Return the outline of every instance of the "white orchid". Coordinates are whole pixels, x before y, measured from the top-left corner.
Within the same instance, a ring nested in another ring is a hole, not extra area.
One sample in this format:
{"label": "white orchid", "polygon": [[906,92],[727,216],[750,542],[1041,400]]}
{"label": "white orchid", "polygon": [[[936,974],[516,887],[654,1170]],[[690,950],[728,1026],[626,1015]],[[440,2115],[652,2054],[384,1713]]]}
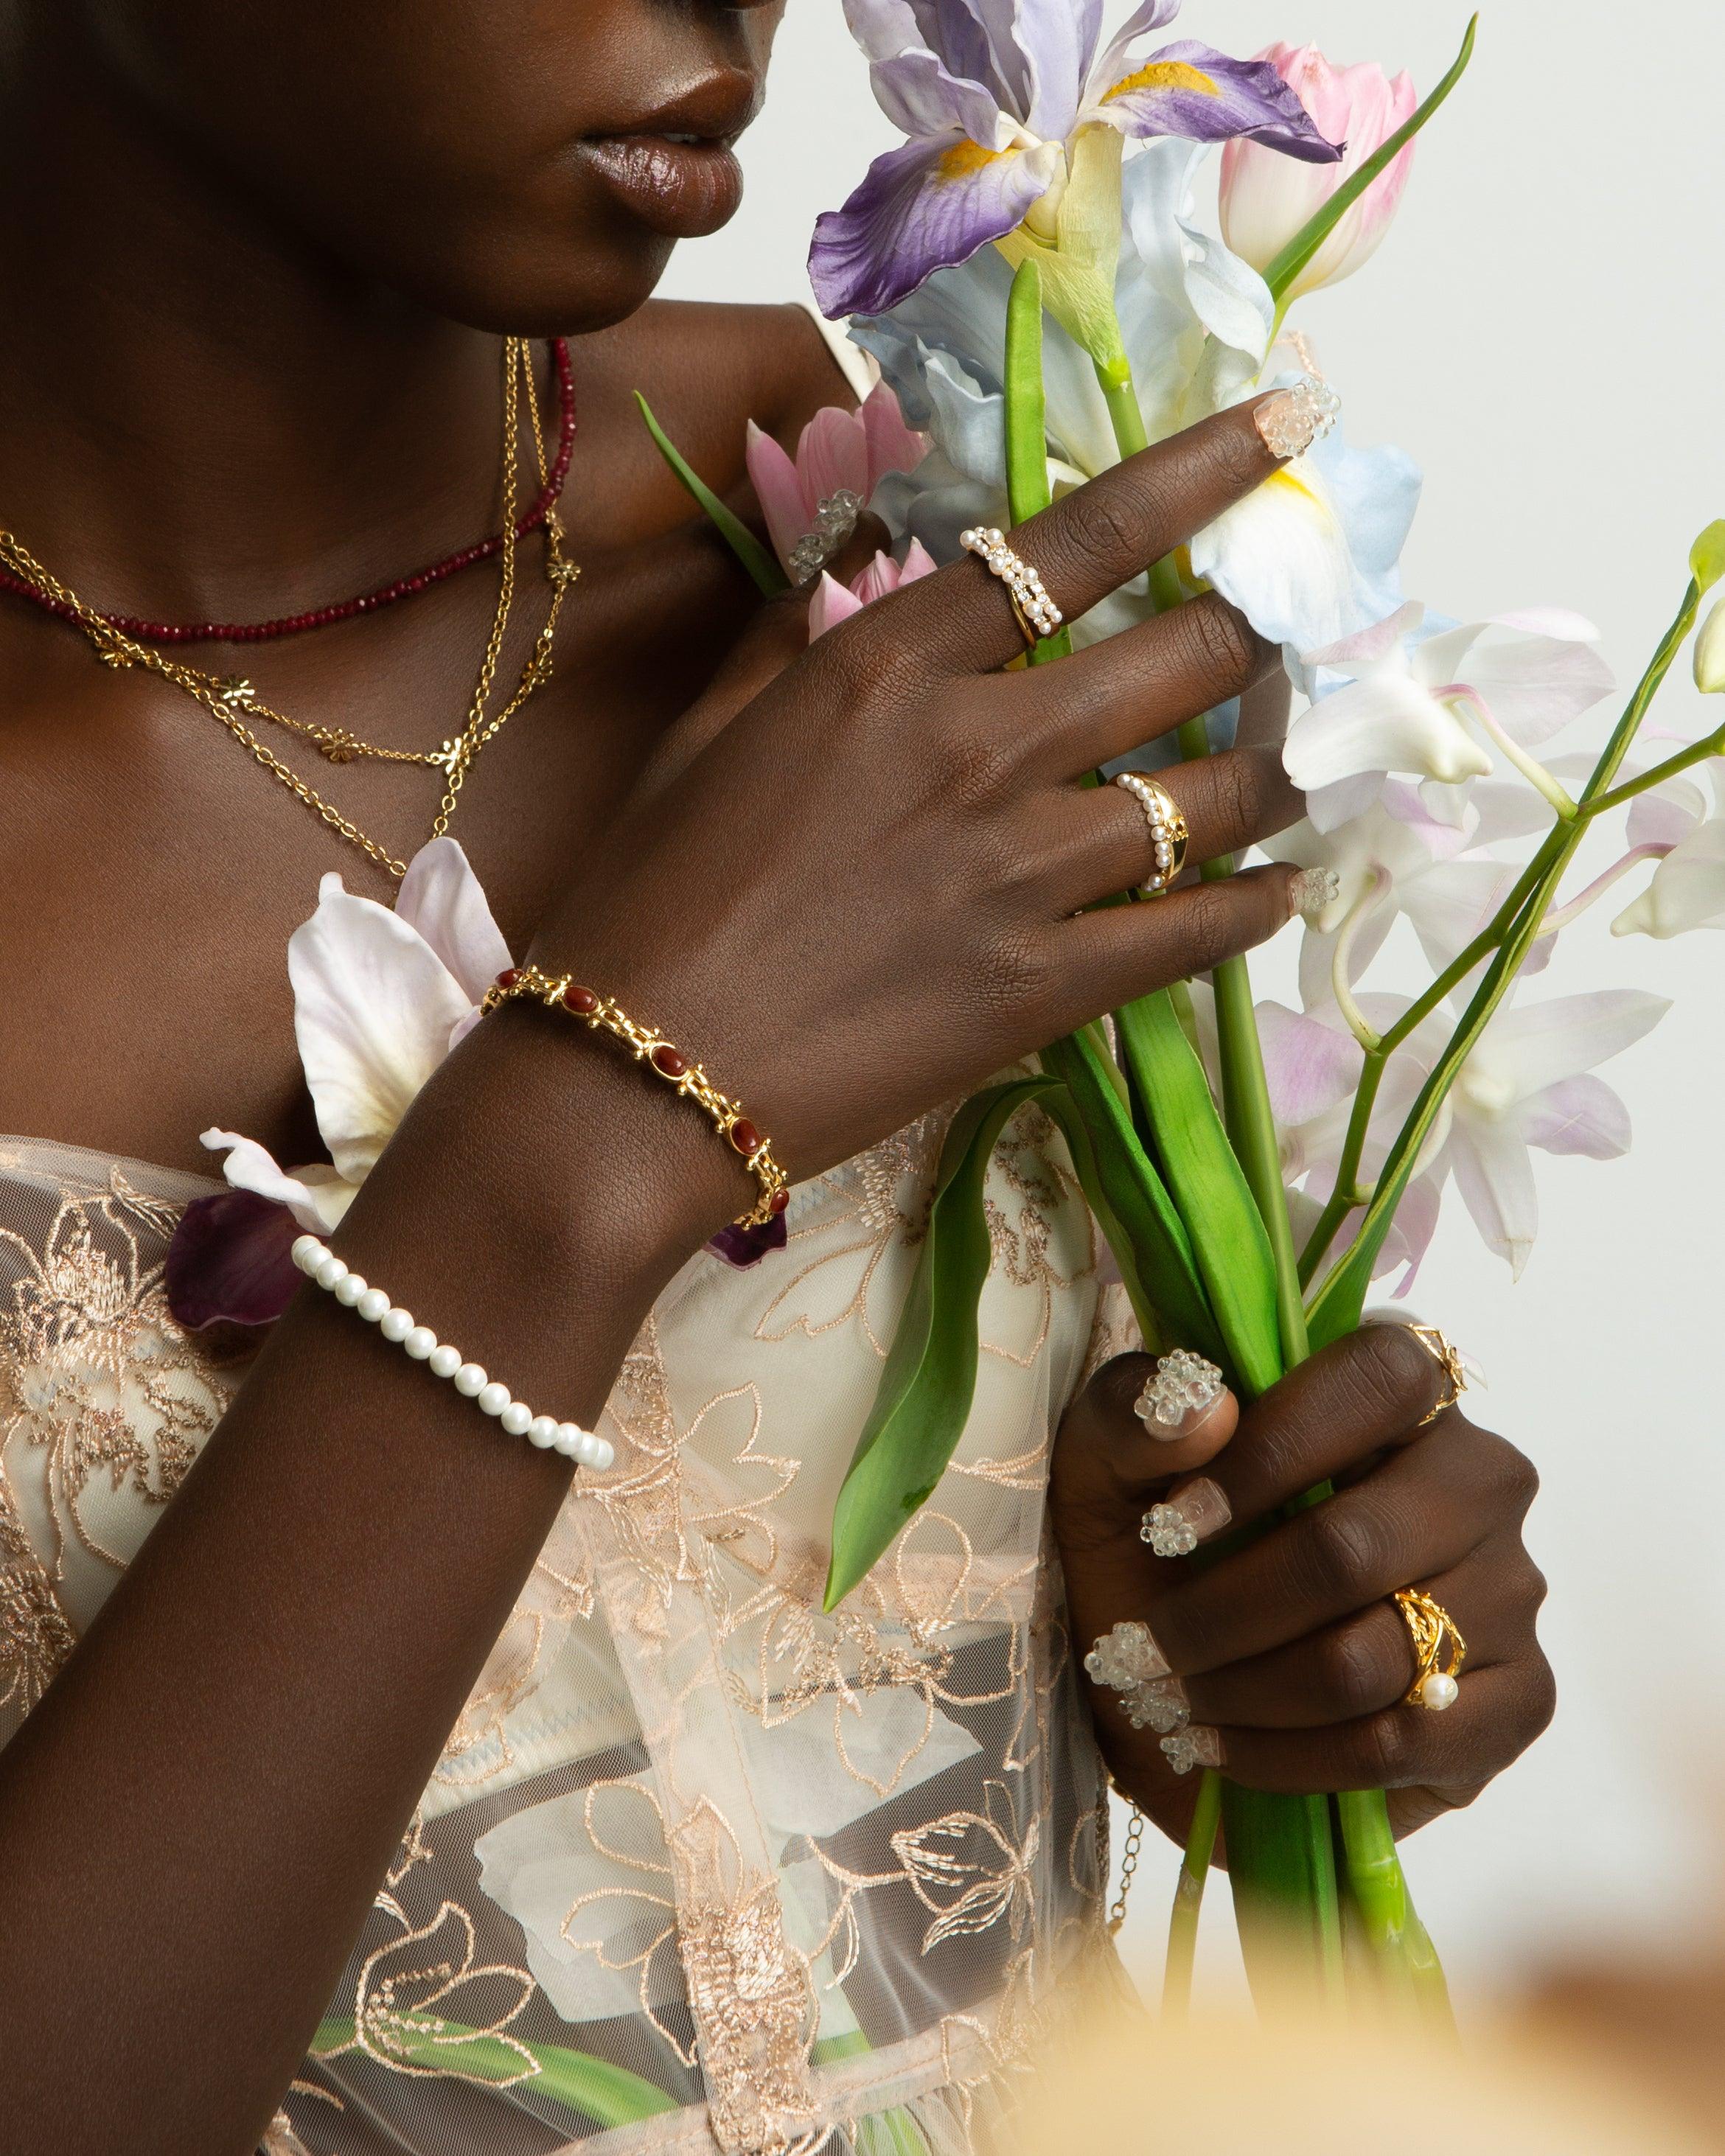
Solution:
{"label": "white orchid", "polygon": [[331,1160],[285,1172],[261,1144],[238,1134],[213,1128],[203,1135],[205,1146],[224,1152],[227,1182],[289,1208],[301,1227],[321,1235],[337,1225],[418,1091],[477,1019],[484,993],[511,959],[479,883],[459,844],[446,838],[431,841],[409,864],[394,910],[347,891],[337,873],[323,877],[316,910],[288,942],[289,972],[295,993],[296,1040],[319,1129]]}
{"label": "white orchid", "polygon": [[1711,817],[1701,788],[1679,778],[1635,799],[1626,829],[1631,851],[1625,860],[1658,858],[1658,865],[1649,885],[1611,924],[1615,936],[1644,935],[1663,941],[1696,928],[1725,928],[1725,771],[1716,759],[1709,766],[1715,809]]}
{"label": "white orchid", "polygon": [[[1197,536],[1191,551],[1192,571],[1224,593],[1270,640],[1308,649],[1356,633],[1394,611],[1401,597],[1395,568],[1419,501],[1420,474],[1394,449],[1356,449],[1334,434]],[[1275,307],[1260,276],[1195,223],[1192,182],[1203,151],[1173,141],[1152,144],[1126,165],[1126,228],[1115,300],[1147,438],[1155,443],[1258,391],[1269,354]],[[852,335],[878,359],[911,425],[932,437],[937,448],[913,474],[889,475],[874,505],[898,536],[915,535],[940,562],[955,559],[961,530],[1008,521],[1005,493],[1004,322],[1012,272],[995,249],[938,274],[889,314],[855,320]],[[1045,362],[1050,481],[1059,495],[1119,460],[1114,429],[1090,356],[1052,321],[1045,325]],[[1096,640],[1149,617],[1148,588],[1141,578],[1076,625],[1080,643]],[[1292,378],[1278,367],[1263,386]]]}
{"label": "white orchid", "polygon": [[[1290,729],[1284,759],[1290,775],[1308,794],[1308,814],[1319,830],[1330,831],[1378,798],[1389,776],[1402,776],[1443,789],[1463,788],[1497,768],[1494,750],[1558,806],[1567,802],[1557,782],[1530,752],[1609,693],[1614,676],[1597,649],[1598,630],[1578,615],[1551,608],[1507,613],[1467,626],[1434,625],[1416,602],[1358,635],[1301,654],[1295,670],[1314,701]],[[1433,791],[1426,798],[1434,813],[1456,815],[1460,801]]]}

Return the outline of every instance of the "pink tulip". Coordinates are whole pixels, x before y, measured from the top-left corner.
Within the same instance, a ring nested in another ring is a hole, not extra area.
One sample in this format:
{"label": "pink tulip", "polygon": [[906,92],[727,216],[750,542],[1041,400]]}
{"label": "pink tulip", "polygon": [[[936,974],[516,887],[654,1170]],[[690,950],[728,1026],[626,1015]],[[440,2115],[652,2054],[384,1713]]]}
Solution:
{"label": "pink tulip", "polygon": [[[1298,49],[1279,43],[1261,54],[1295,91],[1322,135],[1347,146],[1343,161],[1334,164],[1302,163],[1247,139],[1232,141],[1223,152],[1220,203],[1223,234],[1230,249],[1263,271],[1343,183],[1414,115],[1418,101],[1414,83],[1405,72],[1391,80],[1375,62],[1336,69],[1314,45]],[[1378,248],[1397,211],[1411,169],[1414,145],[1410,142],[1337,224],[1291,289],[1290,298],[1340,281],[1361,267]]]}
{"label": "pink tulip", "polygon": [[932,572],[937,565],[920,543],[913,538],[902,566],[885,552],[877,552],[872,562],[846,587],[824,572],[809,608],[810,641],[885,595]]}
{"label": "pink tulip", "polygon": [[855,498],[848,511],[852,521],[889,473],[913,470],[928,450],[927,439],[906,426],[893,391],[884,382],[878,385],[856,412],[834,406],[819,410],[803,430],[794,461],[777,441],[751,422],[747,429],[747,467],[779,560],[793,581],[804,581],[807,568],[796,559],[798,545],[816,532],[842,527],[846,505],[821,522],[823,508],[842,497]]}

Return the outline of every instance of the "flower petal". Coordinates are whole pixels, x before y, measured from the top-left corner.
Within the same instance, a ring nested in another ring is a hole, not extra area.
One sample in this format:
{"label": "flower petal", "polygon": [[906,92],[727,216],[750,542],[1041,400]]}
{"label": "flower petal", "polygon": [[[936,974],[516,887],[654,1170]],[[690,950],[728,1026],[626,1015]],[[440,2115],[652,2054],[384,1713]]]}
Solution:
{"label": "flower petal", "polygon": [[817,223],[809,258],[810,277],[822,311],[829,317],[885,312],[919,288],[935,270],[965,262],[981,248],[1015,228],[1050,184],[1063,154],[1058,143],[990,151],[957,131],[929,141],[912,141],[878,158],[841,210],[824,213]]}
{"label": "flower petal", "polygon": [[1538,1221],[1538,1196],[1527,1147],[1518,1118],[1514,1114],[1502,1118],[1457,1118],[1451,1136],[1451,1159],[1457,1187],[1487,1246],[1506,1259],[1516,1279],[1521,1277],[1536,1238]]}
{"label": "flower petal", "polygon": [[1353,1036],[1304,1013],[1296,1013],[1275,1002],[1260,1004],[1257,1016],[1272,1103],[1278,1122],[1291,1128],[1310,1122],[1348,1096],[1358,1084],[1363,1054]]}
{"label": "flower petal", "polygon": [[425,940],[475,1004],[480,1003],[495,980],[511,963],[509,950],[492,915],[482,888],[461,847],[450,838],[442,837],[429,841],[409,862],[397,898],[395,912]]}
{"label": "flower petal", "polygon": [[184,1210],[169,1245],[164,1267],[164,1284],[170,1312],[179,1325],[195,1331],[222,1322],[254,1327],[273,1322],[286,1307],[301,1280],[290,1252],[303,1226],[286,1206],[245,1189],[232,1188],[193,1202]]}
{"label": "flower petal", "polygon": [[1435,688],[1461,683],[1476,690],[1511,737],[1524,747],[1538,747],[1610,692],[1615,677],[1597,648],[1598,631],[1581,617],[1555,609],[1534,609],[1465,627],[1434,639],[1418,650],[1414,661],[1417,676]]}
{"label": "flower petal", "polygon": [[816,506],[841,490],[855,493],[865,502],[872,490],[866,434],[860,413],[838,407],[826,407],[817,412],[803,429],[798,444],[797,467],[806,495]]}
{"label": "flower petal", "polygon": [[1491,773],[1493,762],[1485,749],[1446,708],[1435,701],[1420,685],[1403,675],[1375,674],[1327,697],[1296,719],[1290,729],[1284,752],[1284,766],[1296,784],[1309,792],[1368,772],[1404,773],[1453,784]]}
{"label": "flower petal", "polygon": [[865,601],[832,577],[830,573],[824,570],[809,605],[809,631],[811,642],[861,610]]}
{"label": "flower petal", "polygon": [[881,480],[890,473],[913,471],[929,450],[928,438],[911,429],[905,419],[899,399],[891,385],[884,380],[876,383],[858,410],[866,446],[867,484],[864,498],[870,499]]}
{"label": "flower petal", "polygon": [[1671,1008],[1670,999],[1645,992],[1622,989],[1573,995],[1500,1013],[1469,1060],[1468,1075],[1477,1067],[1517,1100],[1526,1102],[1553,1085],[1590,1070],[1625,1050],[1649,1033]]}
{"label": "flower petal", "polygon": [[1197,41],[1180,41],[1162,49],[1153,59],[1105,83],[1100,72],[1086,115],[1106,120],[1132,136],[1173,136],[1211,143],[1245,136],[1304,162],[1327,165],[1341,162],[1346,146],[1324,139],[1295,92],[1267,62],[1235,60]]}
{"label": "flower petal", "polygon": [[283,1172],[262,1145],[237,1134],[213,1129],[203,1132],[200,1142],[211,1151],[224,1151],[223,1172],[230,1186],[253,1193],[289,1209],[304,1231],[324,1234],[338,1225],[357,1189],[326,1164],[316,1164],[290,1173]]}
{"label": "flower petal", "polygon": [[372,901],[347,893],[338,874],[324,877],[317,911],[289,940],[289,969],[295,995],[295,1033],[321,1136],[339,1172],[352,1183],[362,1181],[423,1086],[446,1057],[453,1032],[473,1009],[473,1000],[430,945],[400,916]]}
{"label": "flower petal", "polygon": [[796,546],[812,526],[818,504],[808,497],[798,465],[783,447],[751,419],[747,425],[746,466],[776,554],[787,570]]}
{"label": "flower petal", "polygon": [[1695,928],[1725,927],[1725,823],[1709,821],[1687,838],[1658,866],[1648,887],[1612,924],[1614,935],[1645,934],[1662,941]]}
{"label": "flower petal", "polygon": [[750,1270],[770,1253],[787,1247],[788,1229],[785,1218],[782,1214],[761,1228],[733,1224],[719,1231],[706,1245],[707,1251],[736,1270]]}
{"label": "flower petal", "polygon": [[[983,79],[988,65],[988,51],[964,50],[961,38],[941,40],[949,49],[935,50],[909,0],[845,0],[845,18],[852,35],[870,60],[871,88],[884,112],[907,136],[932,137],[957,129],[975,140],[997,147],[1006,121],[997,92]],[[978,79],[967,78],[966,59],[978,63]],[[968,26],[974,41],[978,35],[973,20]]]}
{"label": "flower petal", "polygon": [[1557,1082],[1528,1103],[1523,1112],[1523,1127],[1527,1143],[1558,1155],[1580,1155],[1598,1159],[1619,1158],[1630,1150],[1632,1135],[1629,1113],[1620,1097],[1601,1079],[1589,1073]]}

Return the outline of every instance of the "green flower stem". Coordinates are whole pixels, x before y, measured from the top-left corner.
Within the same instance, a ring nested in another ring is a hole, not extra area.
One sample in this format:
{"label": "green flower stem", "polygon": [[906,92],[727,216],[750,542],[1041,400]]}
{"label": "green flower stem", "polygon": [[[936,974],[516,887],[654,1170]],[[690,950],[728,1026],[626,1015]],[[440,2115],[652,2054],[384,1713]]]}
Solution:
{"label": "green flower stem", "polygon": [[1107,408],[1114,435],[1122,459],[1136,454],[1150,445],[1130,366],[1105,368],[1099,362],[1096,368],[1097,381]]}
{"label": "green flower stem", "polygon": [[[1674,661],[1693,627],[1702,595],[1700,583],[1692,579],[1681,606],[1622,716],[1580,797],[1578,816],[1550,833],[1480,942],[1497,944],[1484,977],[1392,1147],[1359,1229],[1312,1306],[1322,1337],[1336,1337],[1354,1322],[1369,1284],[1371,1268],[1442,1103],[1532,947],[1564,872],[1594,819],[1611,799],[1611,785]],[[1385,1037],[1385,1054],[1417,1024],[1418,1004]],[[1363,1125],[1358,1095],[1354,1122]]]}
{"label": "green flower stem", "polygon": [[1693,766],[1725,754],[1725,728],[1722,728],[1659,765],[1588,803],[1581,812],[1590,819],[1627,804],[1634,798],[1656,788]]}
{"label": "green flower stem", "polygon": [[[1014,526],[1048,508],[1052,498],[1048,473],[1045,393],[1043,370],[1043,294],[1040,264],[1028,258],[1016,271],[1009,300],[1005,346],[1005,421],[1009,516]],[[1028,664],[1040,666],[1070,654],[1070,630],[1063,627],[1055,636],[1039,639],[1028,652]]]}
{"label": "green flower stem", "polygon": [[1189,2012],[1200,1912],[1206,1879],[1211,1865],[1221,1815],[1222,1781],[1219,1774],[1207,1769],[1203,1774],[1180,1869],[1169,1931],[1162,2005],[1165,2020],[1174,2024],[1185,2020]]}

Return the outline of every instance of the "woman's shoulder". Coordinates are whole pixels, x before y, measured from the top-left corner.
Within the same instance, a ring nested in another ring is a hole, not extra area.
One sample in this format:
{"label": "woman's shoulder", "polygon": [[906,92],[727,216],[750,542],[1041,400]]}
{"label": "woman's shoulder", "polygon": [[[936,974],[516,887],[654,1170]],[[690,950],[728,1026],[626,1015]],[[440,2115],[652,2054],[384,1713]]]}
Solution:
{"label": "woman's shoulder", "polygon": [[[639,393],[691,461],[723,490],[718,475],[740,478],[747,423],[752,419],[770,434],[791,443],[812,415],[824,405],[854,405],[857,397],[813,314],[795,302],[773,305],[655,300],[625,321],[588,341],[598,395],[629,419],[634,393]],[[577,348],[578,384],[583,357]]]}

